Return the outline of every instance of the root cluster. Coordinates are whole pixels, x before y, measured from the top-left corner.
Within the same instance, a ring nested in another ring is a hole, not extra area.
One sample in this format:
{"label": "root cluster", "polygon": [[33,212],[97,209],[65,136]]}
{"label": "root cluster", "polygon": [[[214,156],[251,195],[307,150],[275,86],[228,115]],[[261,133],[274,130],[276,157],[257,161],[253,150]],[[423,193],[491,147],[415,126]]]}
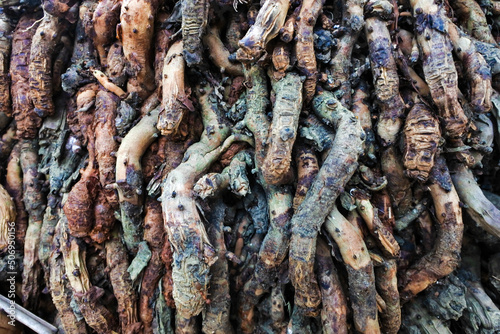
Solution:
{"label": "root cluster", "polygon": [[[155,0],[0,0],[0,280],[6,282],[12,273],[20,284],[16,301],[66,333],[394,333],[500,333],[500,181],[498,164],[500,157],[500,6],[496,1],[378,0],[301,1]],[[10,296],[7,282],[0,292]]]}

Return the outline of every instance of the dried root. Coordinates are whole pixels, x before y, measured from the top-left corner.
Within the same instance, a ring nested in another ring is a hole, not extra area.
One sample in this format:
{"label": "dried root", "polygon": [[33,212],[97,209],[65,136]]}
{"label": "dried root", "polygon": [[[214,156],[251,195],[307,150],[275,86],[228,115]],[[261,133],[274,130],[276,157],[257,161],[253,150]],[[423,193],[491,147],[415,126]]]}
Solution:
{"label": "dried root", "polygon": [[250,191],[250,184],[246,170],[247,166],[251,166],[253,162],[251,154],[247,151],[241,151],[235,155],[231,161],[229,166],[224,169],[221,173],[209,173],[203,176],[198,180],[193,189],[197,195],[204,199],[208,197],[213,197],[222,190],[228,188],[235,194],[242,197],[246,196]]}
{"label": "dried root", "polygon": [[107,202],[115,209],[118,205],[118,201],[117,196],[114,190],[109,188],[115,181],[116,152],[119,146],[115,139],[117,132],[115,124],[115,119],[117,114],[118,100],[113,94],[102,91],[99,91],[96,96],[96,110],[94,116],[94,122],[93,126],[95,135],[95,156],[99,169],[99,178],[101,187],[105,188],[102,191],[105,195]]}
{"label": "dried root", "polygon": [[37,20],[37,15],[31,14],[26,14],[20,20],[13,34],[11,59],[10,64],[10,74],[12,82],[11,90],[13,115],[17,124],[17,134],[18,138],[29,139],[35,138],[42,122],[41,117],[35,112],[30,94],[30,75],[29,71],[32,40],[38,25]]}
{"label": "dried root", "polygon": [[6,185],[5,187],[11,197],[12,197],[15,204],[16,218],[15,223],[16,243],[17,247],[24,249],[25,237],[28,225],[28,216],[23,201],[23,172],[20,161],[21,147],[23,143],[19,142],[14,147],[11,153],[7,167],[6,180]]}
{"label": "dried root", "polygon": [[138,1],[124,0],[121,7],[120,22],[117,27],[117,35],[123,46],[123,51],[131,72],[131,76],[127,84],[127,93],[136,92],[144,100],[155,88],[154,79],[154,75],[150,58],[152,54],[151,43],[152,45],[154,30],[154,17],[156,13],[158,2],[153,0],[140,0]]}
{"label": "dried root", "polygon": [[339,39],[337,50],[330,63],[331,65],[328,72],[330,81],[329,88],[335,89],[339,92],[340,100],[344,106],[349,107],[351,103],[351,84],[350,80],[351,70],[351,57],[354,46],[365,24],[363,12],[364,7],[367,1],[365,0],[347,0],[343,5],[343,10],[342,15],[344,23],[343,27],[347,30],[343,36]]}
{"label": "dried root", "polygon": [[374,133],[372,129],[372,118],[369,106],[369,86],[365,81],[361,81],[356,89],[352,98],[352,111],[354,115],[358,118],[366,136],[365,143],[365,153],[370,160],[376,160],[375,151],[375,137]]}
{"label": "dried root", "polygon": [[246,71],[247,80],[252,84],[246,95],[248,109],[245,115],[244,123],[253,134],[255,139],[255,162],[259,182],[264,188],[268,199],[269,215],[269,227],[261,246],[253,274],[240,293],[240,303],[238,307],[238,311],[240,318],[240,328],[242,332],[249,333],[253,332],[255,324],[254,317],[254,308],[265,291],[268,291],[273,283],[273,273],[286,257],[290,234],[289,226],[292,213],[292,192],[288,186],[272,186],[266,183],[263,176],[262,168],[265,157],[265,146],[269,132],[270,125],[265,114],[265,109],[268,103],[265,76],[262,69],[253,67]]}
{"label": "dried root", "polygon": [[438,225],[437,235],[434,247],[431,253],[427,254],[406,271],[402,284],[401,297],[404,302],[425,289],[431,284],[435,283],[439,279],[451,273],[457,266],[460,260],[460,251],[463,232],[462,211],[459,204],[459,197],[453,185],[443,158],[438,158],[430,175],[430,192],[433,199]]}
{"label": "dried root", "polygon": [[75,23],[78,17],[78,13],[79,1],[73,0],[43,0],[43,7],[44,11],[52,15],[57,17],[66,19],[69,23]]}
{"label": "dried root", "polygon": [[104,73],[98,70],[94,70],[93,73],[94,76],[104,88],[105,88],[119,97],[123,99],[127,96],[127,93],[125,92],[118,86],[112,82],[110,80]]}
{"label": "dried root", "polygon": [[316,92],[317,71],[316,56],[314,50],[314,35],[313,30],[317,19],[322,10],[325,0],[307,0],[302,2],[301,9],[298,16],[300,19],[296,25],[296,36],[295,51],[297,59],[297,67],[301,73],[305,75],[306,79],[304,83],[304,99],[306,103],[310,103]]}
{"label": "dried root", "polygon": [[498,237],[500,237],[500,210],[496,207],[487,199],[478,185],[471,170],[461,164],[453,169],[452,179],[459,197],[462,202],[467,205],[466,212],[471,216],[473,220],[489,233]]}
{"label": "dried root", "polygon": [[[106,75],[110,81],[120,88],[125,86],[126,81],[127,77],[126,68],[126,63],[123,52],[123,48],[120,42],[115,42],[109,47],[109,51],[107,55],[106,62]],[[115,95],[120,96],[125,96],[125,92],[120,91],[116,89]],[[102,84],[98,76],[97,78]]]}
{"label": "dried root", "polygon": [[84,319],[77,319],[72,306],[73,295],[68,282],[65,278],[66,273],[64,261],[61,251],[62,244],[65,243],[65,239],[62,224],[58,224],[55,229],[54,242],[55,248],[52,252],[49,259],[49,265],[50,269],[49,278],[50,290],[53,302],[61,318],[62,327],[66,332],[71,333],[86,334],[87,332]]}
{"label": "dried root", "polygon": [[305,198],[306,195],[319,171],[319,165],[318,160],[315,154],[311,148],[304,145],[300,145],[297,149],[296,157],[297,173],[297,185],[295,195],[293,201],[293,207],[295,211]]}
{"label": "dried root", "polygon": [[94,11],[92,20],[93,24],[92,31],[89,35],[92,36],[94,45],[97,50],[102,67],[107,67],[107,52],[106,47],[114,41],[116,30],[114,29],[120,20],[121,0],[101,0]]}
{"label": "dried root", "polygon": [[127,271],[129,263],[126,249],[121,241],[121,237],[116,228],[110,240],[106,242],[106,248],[107,266],[109,270],[109,275],[113,290],[118,302],[118,309],[121,329],[123,333],[131,334],[140,332],[141,325],[138,321],[137,306],[137,294],[132,285],[129,273]]}
{"label": "dried root", "polygon": [[206,45],[209,51],[210,56],[209,56],[213,63],[220,69],[221,73],[228,73],[229,75],[238,76],[243,75],[242,64],[232,63],[229,60],[230,52],[224,45],[220,38],[220,27],[217,25],[212,25],[208,30],[203,39],[204,44]]}
{"label": "dried root", "polygon": [[451,21],[448,25],[448,32],[456,54],[461,61],[464,67],[465,75],[469,82],[470,88],[470,103],[474,112],[479,113],[483,113],[488,112],[491,108],[491,97],[492,91],[490,70],[485,60],[481,54],[477,52],[473,40],[458,29]]}
{"label": "dried root", "polygon": [[29,222],[26,234],[23,265],[24,265],[22,290],[23,302],[26,306],[34,307],[38,302],[40,288],[41,268],[38,255],[40,239],[40,230],[42,225],[45,208],[45,195],[42,190],[42,186],[38,171],[38,148],[37,141],[24,140],[21,145],[20,154],[21,165],[23,172],[23,195],[24,205],[29,217]]}
{"label": "dried root", "polygon": [[433,0],[413,0],[411,3],[417,23],[416,27],[416,37],[420,50],[422,60],[425,79],[430,88],[432,98],[437,107],[445,129],[444,135],[452,139],[459,139],[465,134],[468,124],[468,120],[461,106],[458,101],[458,78],[451,51],[449,44],[449,37],[447,33],[449,25],[442,6],[435,4]]}
{"label": "dried root", "polygon": [[331,256],[329,247],[322,239],[318,239],[316,254],[316,262],[318,277],[318,282],[321,290],[322,302],[321,318],[324,334],[330,334],[336,333],[343,334],[348,333],[347,318],[347,300]]}
{"label": "dried root", "polygon": [[142,240],[143,236],[142,218],[143,188],[143,178],[140,159],[146,150],[157,137],[158,133],[156,126],[159,112],[158,108],[152,111],[141,119],[142,120],[128,132],[127,136],[123,139],[116,156],[116,170],[115,174],[120,206],[121,218],[124,234],[123,238],[129,252],[136,253],[138,245]]}
{"label": "dried root", "polygon": [[394,144],[398,133],[402,125],[402,118],[404,110],[404,104],[399,92],[399,77],[397,72],[396,63],[392,54],[392,46],[390,34],[385,21],[378,17],[380,15],[386,15],[391,13],[378,13],[380,7],[391,7],[390,2],[380,1],[374,3],[368,2],[367,7],[374,11],[367,13],[374,16],[365,19],[365,29],[368,41],[370,52],[370,60],[374,83],[375,92],[380,110],[379,118],[377,126],[377,133],[381,139],[382,145],[387,146]]}
{"label": "dried root", "polygon": [[376,333],[380,332],[379,326],[377,318],[375,281],[373,265],[362,235],[346,218],[341,215],[335,205],[326,219],[324,227],[328,233],[335,241],[338,246],[348,274],[349,295],[351,299],[351,305],[353,312],[354,324],[357,331],[364,333]]}
{"label": "dried root", "polygon": [[476,1],[464,0],[458,0],[450,3],[458,18],[460,23],[471,36],[486,43],[496,44],[496,41],[493,36],[489,27],[484,13],[480,6]]}
{"label": "dried root", "polygon": [[302,83],[299,76],[294,73],[287,73],[283,79],[273,82],[273,88],[276,93],[276,99],[273,110],[273,119],[268,140],[269,146],[264,160],[262,166],[262,174],[266,183],[270,185],[276,185],[286,183],[290,177],[290,168],[293,145],[297,136],[298,122],[302,107]]}
{"label": "dried root", "polygon": [[222,334],[226,333],[231,334],[234,332],[229,319],[231,302],[228,275],[228,262],[226,258],[226,248],[224,238],[223,225],[226,213],[226,207],[220,199],[211,205],[213,209],[211,213],[207,218],[210,225],[207,229],[207,234],[209,239],[213,245],[218,259],[210,268],[211,282],[208,290],[210,301],[203,314],[202,332],[207,334],[209,333]]}
{"label": "dried root", "polygon": [[193,107],[189,97],[188,89],[185,85],[185,61],[182,53],[183,47],[183,41],[178,41],[172,45],[169,49],[164,62],[162,81],[162,99],[160,115],[157,126],[162,135],[176,135],[183,118],[189,111],[193,111]]}
{"label": "dried root", "polygon": [[306,197],[291,220],[292,234],[290,245],[290,274],[291,280],[296,289],[295,301],[296,305],[307,310],[307,314],[315,314],[320,303],[319,288],[313,273],[314,257],[317,233],[328,213],[333,207],[336,199],[349,179],[355,171],[358,157],[361,153],[362,141],[362,130],[358,120],[354,118],[351,111],[343,107],[330,92],[325,92],[314,99],[313,104],[316,114],[325,119],[337,129],[334,145],[327,157]]}
{"label": "dried root", "polygon": [[94,226],[95,220],[95,216],[93,208],[100,188],[97,165],[95,161],[94,150],[95,152],[93,137],[92,141],[87,144],[90,153],[87,167],[82,171],[80,180],[73,186],[63,207],[64,213],[68,222],[68,228],[71,235],[75,237],[85,237],[89,235]]}
{"label": "dried root", "polygon": [[13,231],[15,228],[16,212],[16,208],[12,199],[8,193],[3,186],[0,186],[0,198],[1,202],[0,209],[0,251],[6,251],[9,245],[9,240],[11,244],[13,242],[9,238],[9,231]]}
{"label": "dried root", "polygon": [[53,64],[52,61],[52,56],[64,30],[64,22],[60,19],[45,12],[44,16],[35,33],[32,38],[29,68],[29,86],[30,88],[29,95],[33,102],[35,113],[41,118],[54,114],[54,104],[52,98],[53,94],[52,71]]}
{"label": "dried root", "polygon": [[390,227],[383,224],[377,212],[365,194],[360,191],[354,191],[354,194],[356,206],[359,213],[365,222],[369,231],[376,240],[382,252],[389,258],[397,258],[399,255],[400,248],[393,235]]}
{"label": "dried root", "polygon": [[[498,245],[500,213],[487,191],[498,194],[494,121],[499,117],[500,50],[490,39],[498,39],[500,5],[457,0],[450,5],[435,0],[411,0],[409,4],[380,0],[348,0],[327,4],[322,0],[263,0],[260,5],[241,0],[232,1],[184,0],[176,4],[150,0],[43,0],[43,10],[31,0],[0,0],[0,163],[0,174],[8,167],[0,189],[4,211],[0,225],[0,280],[9,277],[11,226],[16,228],[15,266],[22,275],[21,296],[31,312],[51,318],[62,331],[80,333],[281,333],[396,333],[402,331],[492,333],[499,329],[497,257],[486,254]],[[462,247],[462,207],[466,210],[467,238],[481,244],[483,254],[460,261],[460,251],[467,256],[471,242]],[[475,276],[489,279],[482,287]],[[416,295],[436,283],[422,298]],[[317,236],[322,228],[327,239]]]}
{"label": "dried root", "polygon": [[61,243],[61,249],[63,254],[66,276],[69,281],[76,302],[85,320],[90,327],[98,333],[110,333],[117,330],[117,322],[115,317],[106,307],[102,305],[99,299],[103,296],[104,290],[91,284],[87,268],[85,247],[81,245],[81,241],[68,235],[67,224],[64,217],[61,218],[63,231],[63,239]]}
{"label": "dried root", "polygon": [[[207,296],[209,268],[216,260],[214,250],[209,241],[191,193],[195,181],[213,162],[224,150],[227,145],[222,143],[229,135],[229,128],[220,119],[218,107],[209,100],[212,90],[204,89],[204,93],[199,95],[198,99],[201,104],[205,131],[197,144],[192,145],[186,153],[183,162],[176,168],[170,172],[162,185],[162,204],[165,226],[174,255],[172,278],[174,283],[173,294],[177,310],[177,315],[183,319],[190,319],[200,313],[204,307]],[[212,128],[220,129],[214,134],[207,131]]]}
{"label": "dried root", "polygon": [[9,60],[11,52],[11,45],[12,47],[11,39],[11,35],[13,27],[9,19],[5,13],[1,12],[0,15],[0,31],[2,31],[2,35],[0,37],[0,112],[10,117],[12,113],[11,106],[11,101],[9,91],[10,86],[9,69]]}
{"label": "dried root", "polygon": [[239,42],[239,48],[237,52],[237,59],[242,62],[247,63],[252,63],[257,61],[265,50],[269,41],[276,37],[284,24],[287,12],[290,4],[289,0],[279,0],[275,1],[271,0],[266,0],[258,12],[255,22],[251,27],[243,38]]}
{"label": "dried root", "polygon": [[182,2],[182,34],[184,42],[183,47],[183,53],[186,63],[190,67],[201,64],[202,59],[202,36],[204,35],[206,26],[208,21],[209,1],[205,0],[187,0]]}
{"label": "dried root", "polygon": [[[156,302],[155,291],[162,276],[164,265],[160,257],[163,243],[165,236],[163,225],[161,206],[160,202],[148,197],[145,203],[145,209],[144,228],[145,226],[144,238],[147,242],[152,254],[150,261],[144,272],[139,299],[139,311],[140,319],[143,325],[144,333],[153,333],[154,310],[153,306]],[[170,247],[167,241],[167,247]]]}
{"label": "dried root", "polygon": [[387,179],[388,183],[387,187],[395,210],[395,215],[397,219],[405,215],[411,208],[413,197],[410,180],[405,176],[403,163],[401,162],[401,158],[396,148],[394,147],[390,147],[381,153],[381,167],[384,175]]}
{"label": "dried root", "polygon": [[384,260],[383,263],[375,267],[375,282],[377,287],[377,291],[384,301],[385,308],[379,313],[382,330],[385,333],[391,333],[395,334],[399,332],[401,324],[401,315],[400,298],[398,290],[397,273],[397,264],[395,259]]}

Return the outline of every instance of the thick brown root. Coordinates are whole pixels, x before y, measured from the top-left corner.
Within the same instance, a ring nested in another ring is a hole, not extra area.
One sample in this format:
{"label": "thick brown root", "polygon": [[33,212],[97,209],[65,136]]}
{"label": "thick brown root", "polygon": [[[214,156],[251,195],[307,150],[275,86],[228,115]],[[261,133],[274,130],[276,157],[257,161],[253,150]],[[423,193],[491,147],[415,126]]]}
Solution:
{"label": "thick brown root", "polygon": [[401,295],[402,300],[406,301],[425,289],[436,281],[452,272],[457,266],[460,260],[460,251],[462,243],[463,228],[462,213],[460,206],[460,200],[456,190],[452,182],[443,157],[438,158],[430,176],[431,185],[429,187],[434,203],[438,225],[436,241],[433,250],[424,256],[407,270],[404,276],[402,284]]}

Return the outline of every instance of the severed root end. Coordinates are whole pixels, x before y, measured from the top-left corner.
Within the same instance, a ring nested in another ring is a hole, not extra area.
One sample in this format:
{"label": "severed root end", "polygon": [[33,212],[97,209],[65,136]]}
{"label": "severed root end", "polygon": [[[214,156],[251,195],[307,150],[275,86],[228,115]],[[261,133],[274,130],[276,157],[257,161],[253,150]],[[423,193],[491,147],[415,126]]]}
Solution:
{"label": "severed root end", "polygon": [[432,111],[423,103],[416,103],[413,107],[407,117],[404,129],[405,142],[404,159],[405,173],[408,177],[416,179],[422,182],[426,181],[434,164],[434,158],[437,152],[441,134],[439,126],[439,121],[433,115]]}
{"label": "severed root end", "polygon": [[198,180],[193,189],[194,191],[200,198],[205,199],[209,197],[214,197],[220,189],[228,188],[229,184],[229,175],[226,174],[210,173],[203,176]]}

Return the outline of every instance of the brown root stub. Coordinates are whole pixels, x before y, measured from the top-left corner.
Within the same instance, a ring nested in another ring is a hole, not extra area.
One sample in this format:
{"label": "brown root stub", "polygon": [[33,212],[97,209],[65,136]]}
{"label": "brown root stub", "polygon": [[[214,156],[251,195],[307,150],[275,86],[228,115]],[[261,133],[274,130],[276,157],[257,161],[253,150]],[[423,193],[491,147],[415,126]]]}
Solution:
{"label": "brown root stub", "polygon": [[291,60],[290,45],[282,42],[278,42],[276,46],[275,46],[273,50],[272,59],[274,70],[272,77],[275,80],[281,80],[285,75],[285,73],[289,68]]}
{"label": "brown root stub", "polygon": [[93,207],[98,194],[100,187],[98,175],[98,169],[95,162],[94,149],[95,151],[93,137],[91,142],[89,142],[87,146],[90,153],[87,167],[82,171],[80,180],[73,186],[63,207],[64,214],[66,215],[68,222],[68,228],[71,235],[75,237],[83,237],[88,236],[94,226],[95,218]]}
{"label": "brown root stub", "polygon": [[297,136],[299,118],[302,108],[302,82],[298,74],[294,73],[287,73],[283,79],[273,82],[273,88],[276,93],[276,99],[273,110],[273,118],[268,139],[269,145],[262,167],[262,174],[266,182],[271,185],[276,185],[286,183],[290,177],[290,168],[293,145]]}
{"label": "brown root stub", "polygon": [[71,23],[75,23],[78,18],[78,11],[80,2],[76,0],[43,0],[43,7],[44,11],[51,15],[64,19]]}
{"label": "brown root stub", "polygon": [[[157,299],[155,295],[155,291],[164,271],[164,265],[161,258],[161,254],[165,233],[163,225],[162,211],[160,202],[148,196],[145,201],[144,238],[147,242],[152,254],[150,261],[144,272],[141,285],[139,300],[139,313],[140,319],[143,325],[144,333],[153,333],[153,328],[154,310],[153,306]],[[170,247],[168,240],[165,247]]]}
{"label": "brown root stub", "polygon": [[389,227],[383,224],[380,219],[377,211],[371,203],[366,195],[360,191],[353,191],[358,212],[364,220],[369,231],[375,239],[381,250],[388,258],[395,258],[399,257],[400,249],[399,245],[396,241]]}
{"label": "brown root stub", "polygon": [[293,201],[293,207],[295,211],[304,199],[316,176],[319,171],[319,163],[317,158],[312,148],[302,144],[296,148],[296,159],[295,157],[297,168],[297,185],[295,195]]}
{"label": "brown root stub", "polygon": [[401,297],[403,302],[407,301],[414,296],[425,289],[436,281],[452,272],[457,266],[460,260],[460,253],[462,242],[463,229],[462,212],[458,195],[451,181],[450,175],[443,158],[439,156],[431,172],[429,179],[431,183],[429,187],[431,195],[433,199],[436,213],[436,219],[438,224],[437,231],[437,235],[434,246],[431,252],[427,254],[419,260],[406,271],[402,282]]}
{"label": "brown root stub", "polygon": [[401,158],[396,147],[392,146],[382,152],[381,157],[381,167],[384,175],[387,179],[388,183],[387,188],[392,200],[396,219],[406,215],[409,210],[410,212],[413,199],[413,194],[410,180],[405,176],[403,163],[401,162]]}
{"label": "brown root stub", "polygon": [[403,156],[403,161],[405,169],[405,175],[411,178],[416,179],[422,182],[426,181],[434,165],[435,156],[438,151],[441,134],[439,126],[439,122],[435,117],[432,112],[426,104],[419,102],[414,105],[407,116],[404,128],[404,136],[405,148]]}
{"label": "brown root stub", "polygon": [[293,284],[296,289],[295,300],[296,305],[307,310],[307,314],[317,314],[317,309],[321,301],[319,289],[313,270],[317,234],[328,213],[333,207],[336,199],[349,179],[354,173],[358,165],[357,161],[362,149],[364,134],[359,122],[348,109],[344,108],[332,93],[326,91],[313,99],[313,107],[317,115],[325,119],[337,130],[334,144],[322,166],[306,197],[292,218],[292,235],[290,245],[290,277]]}
{"label": "brown root stub", "polygon": [[71,53],[73,45],[69,35],[67,32],[63,32],[63,35],[60,40],[60,44],[62,44],[59,51],[55,57],[53,64],[52,76],[53,88],[53,92],[55,96],[60,93],[62,89],[61,84],[62,81],[61,76],[66,68],[65,68],[70,58]]}
{"label": "brown root stub", "polygon": [[98,193],[96,197],[93,210],[94,216],[94,225],[92,229],[89,234],[90,238],[96,243],[100,244],[106,241],[109,237],[110,232],[115,224],[115,216],[113,207],[108,201],[103,189],[99,187]]}
{"label": "brown root stub", "polygon": [[[123,53],[123,48],[121,42],[115,41],[109,48],[109,52],[107,53],[106,64],[106,71],[105,73],[109,80],[110,81],[119,87],[124,87],[126,82],[127,77],[126,68],[126,62],[125,57]],[[116,91],[120,94],[114,94],[120,96],[124,96],[122,92]]]}
{"label": "brown root stub", "polygon": [[290,0],[266,0],[260,9],[254,24],[250,28],[244,37],[239,42],[239,47],[236,58],[243,63],[252,63],[257,61],[264,52],[269,41],[276,37],[283,26],[285,21],[287,12],[290,5]]}

